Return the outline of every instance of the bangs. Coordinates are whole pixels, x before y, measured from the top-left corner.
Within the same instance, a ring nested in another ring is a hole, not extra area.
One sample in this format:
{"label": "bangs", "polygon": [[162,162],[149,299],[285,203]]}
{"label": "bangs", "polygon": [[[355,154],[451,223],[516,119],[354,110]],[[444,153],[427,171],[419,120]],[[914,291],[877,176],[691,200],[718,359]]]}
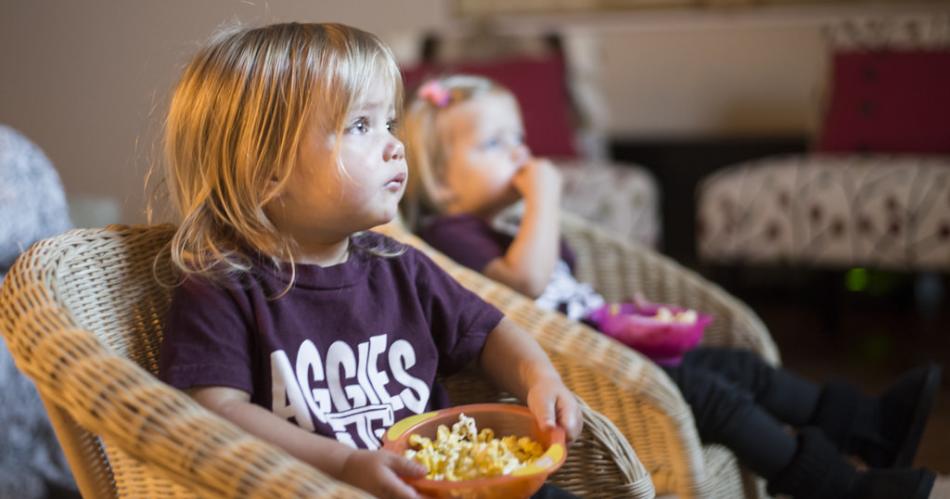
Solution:
{"label": "bangs", "polygon": [[352,52],[346,65],[348,70],[343,71],[343,80],[345,88],[345,93],[349,96],[348,105],[350,109],[366,101],[374,84],[382,83],[385,93],[385,98],[393,103],[394,109],[397,115],[401,113],[403,98],[403,85],[401,75],[391,51],[375,37],[371,35],[371,39],[359,40],[367,44]]}

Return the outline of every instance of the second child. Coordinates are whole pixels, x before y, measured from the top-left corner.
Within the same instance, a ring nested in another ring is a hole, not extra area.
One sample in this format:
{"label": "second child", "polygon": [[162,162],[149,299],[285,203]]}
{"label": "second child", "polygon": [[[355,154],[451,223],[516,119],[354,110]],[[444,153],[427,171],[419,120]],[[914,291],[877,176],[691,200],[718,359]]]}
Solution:
{"label": "second child", "polygon": [[[508,90],[483,77],[452,75],[426,82],[408,106],[405,129],[411,183],[402,207],[406,218],[426,241],[455,260],[538,301],[540,306],[560,310],[581,321],[605,304],[603,298],[572,276],[572,253],[559,234],[561,177],[551,162],[532,156],[524,141],[524,130],[517,101]],[[729,447],[742,464],[767,480],[770,493],[803,498],[853,498],[922,499],[928,496],[936,476],[928,470],[909,468],[939,384],[940,368],[928,365],[906,374],[880,397],[867,396],[848,384],[814,385],[788,370],[773,368],[749,350],[701,347],[689,351],[678,365],[663,367],[676,384],[692,410],[701,440]],[[525,204],[521,220],[511,225],[499,214],[520,199]],[[871,469],[858,470],[845,455],[858,455]],[[794,435],[786,432],[786,425],[798,429]]]}

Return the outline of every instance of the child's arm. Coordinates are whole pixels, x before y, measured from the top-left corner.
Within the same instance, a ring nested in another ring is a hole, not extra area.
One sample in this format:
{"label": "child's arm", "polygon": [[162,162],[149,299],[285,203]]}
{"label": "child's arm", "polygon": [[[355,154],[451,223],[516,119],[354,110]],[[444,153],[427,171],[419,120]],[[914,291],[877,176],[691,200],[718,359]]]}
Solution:
{"label": "child's arm", "polygon": [[484,272],[488,277],[503,283],[532,298],[540,296],[549,283],[555,266],[560,256],[559,208],[561,193],[561,175],[548,160],[531,159],[513,178],[515,188],[524,198],[525,208],[519,231],[504,256],[491,261],[485,268]]}
{"label": "child's arm", "polygon": [[331,476],[367,491],[379,497],[419,498],[414,489],[401,480],[398,476],[417,477],[425,476],[425,470],[419,465],[394,453],[379,451],[357,450],[331,439],[307,431],[275,415],[264,408],[250,402],[250,397],[246,392],[228,387],[211,386],[192,389],[188,392],[197,402],[252,434],[282,448],[293,456],[317,468]]}
{"label": "child's arm", "polygon": [[564,385],[559,375],[545,353],[534,339],[510,320],[505,317],[488,336],[480,357],[480,364],[483,369],[499,387],[526,401],[529,408],[538,420],[542,427],[556,424],[564,428],[569,439],[574,441],[580,434],[583,422],[580,409],[574,396]]}

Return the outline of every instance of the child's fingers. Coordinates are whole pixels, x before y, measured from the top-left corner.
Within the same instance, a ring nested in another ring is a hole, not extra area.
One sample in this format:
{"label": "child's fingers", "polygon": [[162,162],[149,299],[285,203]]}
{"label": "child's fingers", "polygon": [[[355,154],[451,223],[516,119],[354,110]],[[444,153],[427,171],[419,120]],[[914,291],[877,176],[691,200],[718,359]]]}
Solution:
{"label": "child's fingers", "polygon": [[425,475],[425,468],[419,464],[415,462],[398,455],[390,454],[386,463],[389,468],[396,476],[390,474],[388,479],[386,479],[382,485],[386,494],[382,497],[404,499],[419,499],[420,496],[417,491],[398,477],[419,478]]}
{"label": "child's fingers", "polygon": [[558,421],[561,427],[565,429],[569,441],[573,441],[579,436],[582,429],[582,422],[576,400],[569,394],[559,398],[557,406],[558,412]]}
{"label": "child's fingers", "polygon": [[420,499],[420,495],[412,487],[396,477],[384,484],[384,497],[398,499]]}
{"label": "child's fingers", "polygon": [[426,468],[420,464],[416,462],[399,455],[391,454],[388,465],[397,475],[409,478],[418,478],[424,476],[427,472]]}
{"label": "child's fingers", "polygon": [[551,396],[549,397],[546,396],[532,404],[529,401],[529,409],[535,416],[539,426],[542,428],[554,426],[556,425],[556,397]]}

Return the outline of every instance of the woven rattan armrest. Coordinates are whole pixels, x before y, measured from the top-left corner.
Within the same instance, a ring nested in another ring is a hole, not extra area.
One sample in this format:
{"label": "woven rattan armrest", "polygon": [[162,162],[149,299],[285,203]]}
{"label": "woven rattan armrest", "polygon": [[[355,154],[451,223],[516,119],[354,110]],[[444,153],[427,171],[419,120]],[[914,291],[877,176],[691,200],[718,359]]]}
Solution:
{"label": "woven rattan armrest", "polygon": [[[49,239],[36,245],[20,258],[6,278],[0,296],[0,328],[18,367],[35,382],[47,407],[57,407],[51,413],[58,432],[65,431],[68,423],[61,417],[64,413],[79,426],[74,429],[100,436],[107,445],[117,448],[149,469],[157,479],[166,478],[201,496],[224,497],[367,497],[364,493],[337,481],[249,434],[203,408],[182,392],[165,385],[134,362],[118,355],[99,341],[96,335],[76,325],[71,316],[54,298],[50,289],[55,286],[54,265],[36,264],[49,243]],[[71,435],[59,435],[74,471],[90,467],[76,461],[88,458],[88,449],[80,449],[81,438]],[[83,495],[96,498],[116,476],[105,476],[101,469],[96,479],[86,476],[77,476]],[[146,484],[135,484],[139,491],[150,490]]]}
{"label": "woven rattan armrest", "polygon": [[572,321],[562,314],[540,309],[528,298],[453,261],[398,225],[392,224],[378,230],[424,252],[460,283],[500,309],[510,318],[535,337],[548,354],[569,388],[596,411],[609,419],[635,448],[640,460],[645,454],[651,457],[644,461],[658,491],[688,488],[706,478],[695,474],[703,469],[702,450],[690,410],[679,391],[667,375],[655,364],[636,352],[578,322]]}
{"label": "woven rattan armrest", "polygon": [[618,302],[629,299],[638,293],[650,301],[675,304],[699,310],[713,315],[715,321],[706,329],[703,344],[743,347],[757,352],[770,362],[776,365],[780,360],[778,350],[762,320],[746,305],[730,295],[720,287],[669,258],[641,245],[613,236],[589,222],[566,213],[562,218],[562,231],[575,253],[578,279],[590,284],[610,302]]}
{"label": "woven rattan armrest", "polygon": [[[91,497],[332,497],[359,496],[360,492],[333,480],[202,408],[181,392],[158,381],[151,373],[157,371],[157,354],[170,290],[156,284],[154,271],[169,279],[169,265],[152,266],[173,232],[170,226],[136,227],[114,226],[104,229],[73,231],[37,244],[20,259],[0,291],[0,327],[20,368],[37,383],[84,495]],[[585,497],[654,497],[650,476],[612,422],[584,405],[585,430],[552,480]],[[505,397],[487,383],[457,375],[444,380],[455,402],[482,402]]]}

